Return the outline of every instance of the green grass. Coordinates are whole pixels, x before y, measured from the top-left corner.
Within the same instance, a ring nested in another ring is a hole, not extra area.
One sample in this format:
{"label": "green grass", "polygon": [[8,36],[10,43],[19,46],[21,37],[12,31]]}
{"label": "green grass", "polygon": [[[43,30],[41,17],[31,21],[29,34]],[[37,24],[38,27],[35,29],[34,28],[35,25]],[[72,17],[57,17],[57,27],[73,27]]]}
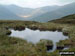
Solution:
{"label": "green grass", "polygon": [[[43,23],[31,21],[12,21],[8,20],[10,21],[6,20],[7,21],[0,20],[0,56],[59,56],[59,50],[55,50],[54,52],[46,52],[46,48],[47,50],[46,45],[49,44],[47,45],[52,45],[53,44],[52,41],[45,40],[44,42],[42,41],[41,41],[36,44],[35,44],[28,42],[25,40],[14,37],[11,37],[7,35],[11,33],[7,28],[15,28],[24,27],[28,27],[32,29],[38,29],[42,31],[46,30],[51,31],[57,31],[55,30],[60,31],[64,32],[63,33],[63,34],[68,33],[67,36],[70,38],[65,40],[60,40],[57,44],[57,46],[64,46],[68,44],[70,44],[70,49],[66,50],[67,51],[75,51],[75,23],[74,25],[75,19],[74,20],[75,16],[75,15],[72,16],[71,14],[70,18],[69,16],[65,17],[62,19],[51,21],[52,22]],[[69,21],[72,23],[68,23],[67,20],[68,20],[69,19]],[[65,18],[69,18],[68,19],[67,19]]]}

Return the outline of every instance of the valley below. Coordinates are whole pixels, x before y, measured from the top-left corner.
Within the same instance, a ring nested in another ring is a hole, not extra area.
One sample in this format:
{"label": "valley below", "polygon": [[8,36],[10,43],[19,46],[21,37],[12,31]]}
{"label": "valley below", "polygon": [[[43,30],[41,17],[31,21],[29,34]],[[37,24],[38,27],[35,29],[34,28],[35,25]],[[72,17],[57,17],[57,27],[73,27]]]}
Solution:
{"label": "valley below", "polygon": [[44,23],[32,21],[28,21],[14,20],[0,20],[0,56],[60,56],[59,51],[75,51],[75,14],[71,15],[68,16],[64,17],[63,17],[59,19],[50,21]]}

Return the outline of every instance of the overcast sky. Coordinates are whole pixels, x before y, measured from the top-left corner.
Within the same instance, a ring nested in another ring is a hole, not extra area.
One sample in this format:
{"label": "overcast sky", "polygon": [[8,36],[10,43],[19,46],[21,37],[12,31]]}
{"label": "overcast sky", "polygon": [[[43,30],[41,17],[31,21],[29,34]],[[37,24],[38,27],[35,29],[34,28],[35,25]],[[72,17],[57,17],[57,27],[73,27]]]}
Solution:
{"label": "overcast sky", "polygon": [[75,0],[0,0],[0,4],[9,5],[10,4],[14,4],[24,7],[34,8],[46,6],[57,5],[62,5],[70,3],[75,2]]}

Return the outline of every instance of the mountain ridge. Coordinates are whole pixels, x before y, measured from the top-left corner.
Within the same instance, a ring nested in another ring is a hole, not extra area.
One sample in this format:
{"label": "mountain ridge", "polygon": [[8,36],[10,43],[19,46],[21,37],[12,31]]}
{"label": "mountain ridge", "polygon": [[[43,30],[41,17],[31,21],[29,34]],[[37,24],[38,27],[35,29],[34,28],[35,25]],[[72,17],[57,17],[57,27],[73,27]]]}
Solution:
{"label": "mountain ridge", "polygon": [[52,20],[60,18],[71,14],[75,14],[75,3],[71,3],[71,4],[64,5],[64,6],[59,9],[58,9],[54,11],[53,11],[43,14],[40,16],[33,18],[32,19],[33,21],[46,22],[50,20]]}
{"label": "mountain ridge", "polygon": [[8,20],[8,19],[13,20],[17,20],[24,19],[20,17],[15,14],[9,10],[4,7],[5,6],[0,5],[0,19],[3,20]]}

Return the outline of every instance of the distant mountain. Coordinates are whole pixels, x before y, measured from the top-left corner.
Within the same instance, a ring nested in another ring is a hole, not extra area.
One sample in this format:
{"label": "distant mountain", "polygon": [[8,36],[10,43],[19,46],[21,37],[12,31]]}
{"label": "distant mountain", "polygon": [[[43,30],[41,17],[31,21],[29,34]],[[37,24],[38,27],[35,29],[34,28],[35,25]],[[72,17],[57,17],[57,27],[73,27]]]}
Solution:
{"label": "distant mountain", "polygon": [[54,5],[52,6],[48,6],[37,8],[35,9],[40,9],[41,11],[46,12],[53,11],[59,8],[60,8],[60,6]]}
{"label": "distant mountain", "polygon": [[57,5],[51,6],[47,6],[34,9],[32,8],[26,8],[20,7],[16,5],[0,5],[0,19],[10,19],[14,20],[12,19],[21,20],[29,20],[33,21],[46,22],[50,20],[52,20],[60,18],[67,15],[74,14],[75,14],[75,3],[71,3],[73,4],[70,4],[62,6],[55,6]]}
{"label": "distant mountain", "polygon": [[0,5],[0,20],[19,20],[24,19],[20,17],[15,14],[9,10],[4,7],[5,6]]}
{"label": "distant mountain", "polygon": [[5,6],[5,7],[17,15],[21,16],[22,15],[27,15],[31,14],[34,9],[30,8],[26,8],[20,7],[16,5],[9,5]]}
{"label": "distant mountain", "polygon": [[35,16],[39,16],[43,14],[49,12],[47,11],[52,11],[57,9],[61,6],[47,6],[34,9],[30,8],[26,8],[20,7],[16,5],[9,5],[5,6],[5,7],[17,15],[26,19],[29,20],[32,18],[37,17]]}
{"label": "distant mountain", "polygon": [[72,4],[65,5],[56,10],[48,12],[36,17],[31,19],[32,20],[34,21],[45,22],[56,19],[66,16],[71,14],[75,14],[75,3],[70,3]]}
{"label": "distant mountain", "polygon": [[34,8],[25,8],[15,5],[0,5],[0,13],[1,11],[0,15],[0,19],[17,19],[17,20],[21,19],[25,20],[29,20],[33,18],[41,15],[50,11],[53,11],[59,8],[61,6],[48,6],[32,9]]}
{"label": "distant mountain", "polygon": [[41,15],[45,13],[53,11],[61,7],[59,6],[53,5],[55,6],[48,6],[37,8],[33,11],[30,18],[33,18]]}

